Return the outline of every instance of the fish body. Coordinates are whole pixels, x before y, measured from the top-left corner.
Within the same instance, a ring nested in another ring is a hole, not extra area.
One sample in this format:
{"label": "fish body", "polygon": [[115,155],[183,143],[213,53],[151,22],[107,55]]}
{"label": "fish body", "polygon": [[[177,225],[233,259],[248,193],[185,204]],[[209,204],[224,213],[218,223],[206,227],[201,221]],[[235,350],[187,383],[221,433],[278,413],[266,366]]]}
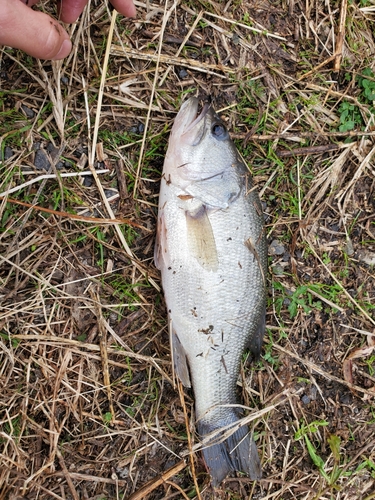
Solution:
{"label": "fish body", "polygon": [[[186,387],[192,386],[194,391],[197,429],[201,439],[220,429],[236,426],[239,419],[239,409],[236,389],[242,354],[248,346],[255,357],[259,356],[265,327],[266,275],[267,253],[262,210],[258,196],[253,187],[251,177],[231,140],[224,124],[209,104],[197,117],[198,99],[190,98],[182,106],[174,122],[164,163],[160,192],[157,237],[155,249],[155,263],[161,271],[163,288],[168,311],[172,354],[175,372]],[[261,478],[261,467],[256,447],[247,427],[243,425],[225,439],[220,435],[203,448],[204,457],[216,487],[231,471],[239,470],[247,473],[253,480]]]}

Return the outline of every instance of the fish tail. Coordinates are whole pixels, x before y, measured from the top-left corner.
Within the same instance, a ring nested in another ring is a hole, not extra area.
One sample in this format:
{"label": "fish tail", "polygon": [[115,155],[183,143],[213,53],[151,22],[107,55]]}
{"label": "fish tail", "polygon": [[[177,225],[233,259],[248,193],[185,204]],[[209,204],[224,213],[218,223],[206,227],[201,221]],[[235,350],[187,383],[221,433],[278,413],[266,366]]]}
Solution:
{"label": "fish tail", "polygon": [[[242,426],[226,439],[218,443],[223,438],[220,434],[214,437],[215,444],[210,445],[202,450],[205,461],[211,475],[213,486],[218,486],[221,482],[230,472],[239,471],[246,473],[251,480],[259,480],[262,476],[261,465],[256,445],[250,432],[247,426]],[[217,427],[203,422],[197,424],[199,434],[202,438],[218,429]],[[235,422],[239,418],[235,416]]]}

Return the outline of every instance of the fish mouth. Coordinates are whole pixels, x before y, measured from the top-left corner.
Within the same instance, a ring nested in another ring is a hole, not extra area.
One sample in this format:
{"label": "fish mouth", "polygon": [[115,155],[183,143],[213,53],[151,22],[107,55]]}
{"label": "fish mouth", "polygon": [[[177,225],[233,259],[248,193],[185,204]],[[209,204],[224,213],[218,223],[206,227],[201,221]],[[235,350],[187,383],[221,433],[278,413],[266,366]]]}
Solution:
{"label": "fish mouth", "polygon": [[173,129],[173,133],[179,136],[185,142],[187,142],[193,146],[199,144],[204,133],[205,128],[204,125],[204,120],[206,116],[211,108],[211,104],[206,103],[203,108],[200,114],[198,114],[199,100],[194,97],[190,97],[182,106],[175,119]]}

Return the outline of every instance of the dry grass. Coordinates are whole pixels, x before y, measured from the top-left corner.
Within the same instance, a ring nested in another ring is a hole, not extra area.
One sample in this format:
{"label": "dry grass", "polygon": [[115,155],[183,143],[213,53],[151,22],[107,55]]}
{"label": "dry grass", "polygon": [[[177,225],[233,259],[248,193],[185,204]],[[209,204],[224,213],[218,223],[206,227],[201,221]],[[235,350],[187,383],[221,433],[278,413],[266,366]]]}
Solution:
{"label": "dry grass", "polygon": [[[374,68],[373,5],[355,3],[238,1],[220,2],[192,0],[188,2],[138,2],[138,21],[122,20],[98,1],[70,30],[76,49],[61,63],[40,63],[12,49],[0,52],[0,402],[0,499],[124,499],[246,499],[375,499],[374,376],[375,203],[374,130],[373,104],[357,77]],[[171,121],[187,93],[212,96],[252,170],[264,202],[269,241],[278,241],[270,249],[268,332],[262,360],[255,368],[244,362],[239,385],[255,429],[265,478],[254,484],[245,477],[229,478],[213,493],[194,432],[193,394],[173,386],[164,304],[152,258],[159,179]],[[351,130],[338,129],[350,119],[355,123]],[[351,107],[345,123],[343,103]]]}

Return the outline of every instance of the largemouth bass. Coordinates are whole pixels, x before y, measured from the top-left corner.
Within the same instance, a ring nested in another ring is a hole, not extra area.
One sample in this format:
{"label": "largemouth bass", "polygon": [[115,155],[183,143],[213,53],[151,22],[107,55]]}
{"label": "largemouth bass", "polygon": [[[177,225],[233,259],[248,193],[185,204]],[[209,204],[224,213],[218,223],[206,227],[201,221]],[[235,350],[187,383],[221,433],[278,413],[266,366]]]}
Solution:
{"label": "largemouth bass", "polygon": [[194,387],[197,430],[202,439],[217,430],[214,439],[209,438],[202,451],[214,485],[218,485],[231,471],[243,471],[253,480],[261,478],[261,466],[256,447],[248,427],[238,425],[240,414],[236,388],[242,355],[247,346],[255,357],[259,357],[265,326],[267,248],[262,211],[258,195],[254,190],[250,174],[241,160],[224,124],[211,106],[206,104],[198,116],[198,99],[190,98],[182,106],[174,122],[164,163],[160,193],[155,262],[161,273],[170,326],[171,349],[175,372],[185,387]]}

